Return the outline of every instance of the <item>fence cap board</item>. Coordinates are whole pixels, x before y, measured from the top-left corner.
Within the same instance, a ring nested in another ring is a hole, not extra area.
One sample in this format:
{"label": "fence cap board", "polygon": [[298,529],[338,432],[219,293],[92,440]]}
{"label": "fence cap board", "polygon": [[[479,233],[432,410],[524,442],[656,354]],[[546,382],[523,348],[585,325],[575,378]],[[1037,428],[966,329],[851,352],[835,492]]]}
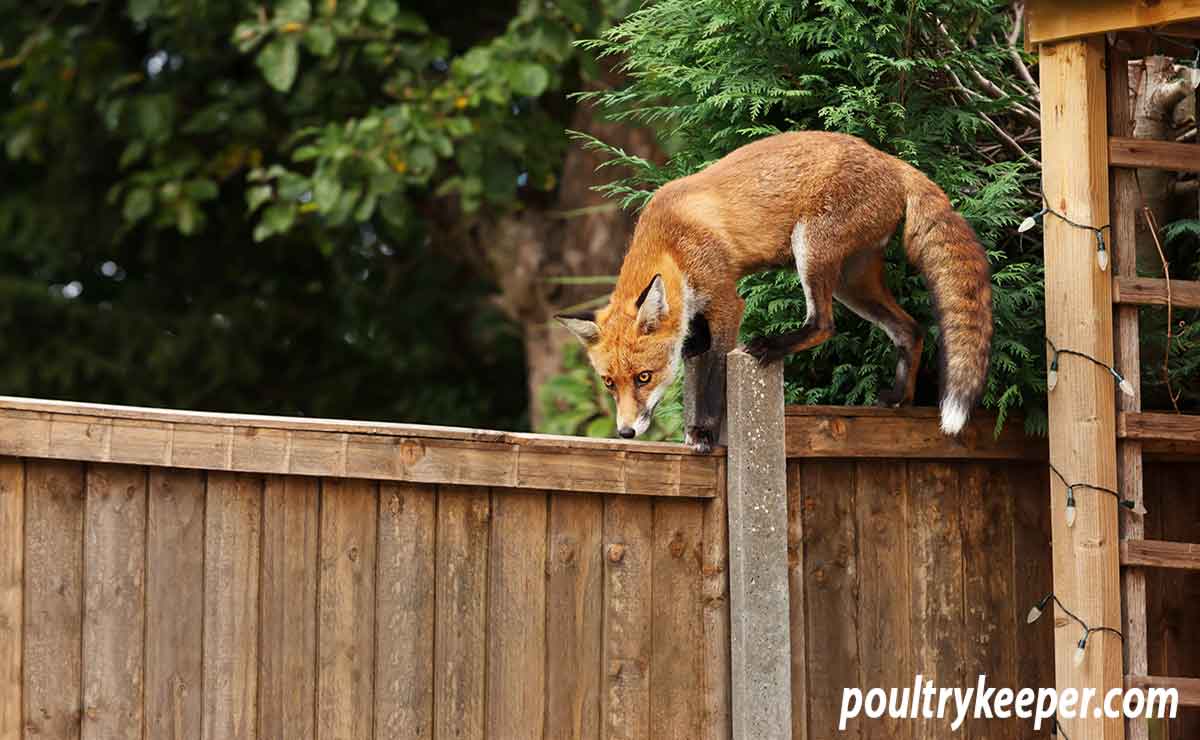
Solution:
{"label": "fence cap board", "polygon": [[169,410],[0,396],[0,454],[185,468],[508,487],[525,487],[534,481],[539,488],[568,491],[709,498],[717,494],[723,448],[710,455],[698,455],[682,444],[573,437],[421,425]]}

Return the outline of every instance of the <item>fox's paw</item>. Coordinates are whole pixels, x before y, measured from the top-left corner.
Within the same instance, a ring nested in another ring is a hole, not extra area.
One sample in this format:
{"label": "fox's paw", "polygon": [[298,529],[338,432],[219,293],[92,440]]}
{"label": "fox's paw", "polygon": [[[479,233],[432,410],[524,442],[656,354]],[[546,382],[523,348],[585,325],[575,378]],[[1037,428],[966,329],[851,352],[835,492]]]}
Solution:
{"label": "fox's paw", "polygon": [[712,451],[714,439],[714,435],[712,429],[706,427],[696,426],[688,426],[685,431],[685,444],[695,451],[702,454],[706,454]]}
{"label": "fox's paw", "polygon": [[747,342],[742,349],[747,353],[754,357],[762,366],[779,359],[783,356],[776,347],[773,338],[769,337],[756,337]]}

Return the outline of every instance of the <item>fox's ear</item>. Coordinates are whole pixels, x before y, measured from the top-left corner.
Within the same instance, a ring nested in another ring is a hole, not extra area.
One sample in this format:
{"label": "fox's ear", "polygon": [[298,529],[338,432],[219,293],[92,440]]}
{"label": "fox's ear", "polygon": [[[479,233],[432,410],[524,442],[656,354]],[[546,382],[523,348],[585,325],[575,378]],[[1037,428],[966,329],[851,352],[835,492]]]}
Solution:
{"label": "fox's ear", "polygon": [[558,315],[554,317],[570,331],[586,346],[594,344],[599,338],[599,328],[595,320],[595,312],[589,311],[573,314]]}
{"label": "fox's ear", "polygon": [[637,304],[638,309],[637,320],[640,331],[647,334],[656,330],[663,317],[668,313],[667,297],[661,275],[655,275],[639,297]]}

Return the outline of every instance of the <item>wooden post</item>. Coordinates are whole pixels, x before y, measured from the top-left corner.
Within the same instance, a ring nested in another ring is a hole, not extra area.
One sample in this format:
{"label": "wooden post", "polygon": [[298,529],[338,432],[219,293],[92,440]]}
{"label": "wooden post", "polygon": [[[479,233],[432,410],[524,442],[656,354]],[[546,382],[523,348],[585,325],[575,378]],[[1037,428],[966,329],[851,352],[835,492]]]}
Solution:
{"label": "wooden post", "polygon": [[[1042,102],[1043,188],[1048,206],[1077,223],[1100,227],[1109,223],[1109,198],[1104,37],[1096,37],[1040,45]],[[1121,607],[1116,500],[1110,495],[1088,489],[1075,489],[1078,511],[1074,527],[1068,527],[1065,512],[1067,488],[1053,473],[1050,487],[1053,529],[1054,591],[1064,605],[1092,626],[1121,627]],[[1048,214],[1044,222],[1046,332],[1059,348],[1084,352],[1107,364],[1113,361],[1111,274],[1098,269],[1096,234]],[[1087,483],[1112,489],[1117,487],[1116,471],[1114,378],[1106,369],[1078,356],[1060,356],[1058,386],[1048,394],[1050,461],[1070,483]],[[1084,630],[1058,610],[1055,625],[1056,684],[1059,691],[1093,689],[1101,699],[1107,690],[1122,686],[1122,647],[1116,635],[1095,632],[1089,637],[1083,662],[1076,667],[1073,657]],[[1061,722],[1071,740],[1115,740],[1123,737],[1123,720],[1095,717],[1089,707],[1087,716]]]}
{"label": "wooden post", "polygon": [[[1113,168],[1110,175],[1112,206],[1111,211],[1114,277],[1137,277],[1136,221],[1139,217],[1140,203],[1136,171],[1128,168]],[[1145,676],[1148,672],[1146,601],[1146,575],[1143,569],[1133,568],[1122,571],[1123,621],[1125,664],[1124,673]],[[1119,305],[1114,310],[1116,337],[1116,367],[1134,388],[1135,396],[1117,394],[1118,410],[1140,412],[1140,375],[1139,310],[1136,305]],[[1130,108],[1128,54],[1116,44],[1108,49],[1108,89],[1109,133],[1113,136],[1132,136],[1133,128]],[[1139,503],[1143,502],[1143,472],[1142,443],[1137,440],[1120,440],[1117,446],[1119,491],[1127,498]],[[1122,540],[1141,540],[1144,536],[1144,522],[1140,515],[1123,509],[1120,535]],[[1127,728],[1129,740],[1149,740],[1148,724],[1144,718],[1128,720]]]}
{"label": "wooden post", "polygon": [[763,367],[754,358],[738,349],[728,355],[727,367],[728,473],[728,521],[733,740],[768,738],[784,740],[791,737],[791,664],[787,554],[787,531],[788,527],[782,362]]}

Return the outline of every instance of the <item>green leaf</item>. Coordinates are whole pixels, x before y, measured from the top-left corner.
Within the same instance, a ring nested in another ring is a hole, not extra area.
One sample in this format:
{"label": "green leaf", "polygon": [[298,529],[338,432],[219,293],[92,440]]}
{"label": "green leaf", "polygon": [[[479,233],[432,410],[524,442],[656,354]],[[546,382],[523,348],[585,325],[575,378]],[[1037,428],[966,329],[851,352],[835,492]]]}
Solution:
{"label": "green leaf", "polygon": [[262,39],[267,27],[257,21],[244,21],[235,26],[232,36],[232,41],[242,53],[246,53],[253,49]]}
{"label": "green leaf", "polygon": [[276,5],[275,19],[287,22],[305,22],[311,17],[311,8],[308,0],[282,0]]}
{"label": "green leaf", "polygon": [[335,49],[336,41],[333,31],[327,24],[310,25],[304,33],[303,41],[307,49],[315,55],[323,57],[329,55]]}
{"label": "green leaf", "polygon": [[294,221],[296,213],[296,207],[294,203],[276,203],[264,210],[259,224],[254,231],[254,241],[260,242],[272,235],[286,232],[290,229]]}
{"label": "green leaf", "polygon": [[217,184],[211,180],[207,179],[195,179],[187,182],[184,187],[185,194],[191,199],[195,201],[205,201],[212,200],[218,197],[219,191]]}
{"label": "green leaf", "polygon": [[314,177],[313,190],[313,196],[319,210],[323,213],[329,213],[337,204],[342,192],[341,182],[334,176],[321,172]]}
{"label": "green leaf", "polygon": [[508,75],[509,83],[516,93],[532,97],[539,97],[546,89],[550,80],[549,72],[540,65],[529,63],[523,63],[512,66]]}
{"label": "green leaf", "polygon": [[484,48],[474,48],[458,59],[455,64],[462,73],[468,76],[477,76],[483,74],[487,69],[491,61],[491,56],[489,51]]}
{"label": "green leaf", "polygon": [[411,170],[414,175],[427,175],[433,171],[436,167],[437,159],[436,155],[431,147],[423,145],[418,145],[409,151],[408,163]]}
{"label": "green leaf", "polygon": [[264,77],[271,86],[281,92],[287,92],[292,86],[296,77],[299,59],[298,44],[294,39],[286,38],[277,38],[261,50],[256,59],[256,63],[263,73]]}
{"label": "green leaf", "polygon": [[130,0],[128,7],[128,11],[131,18],[137,23],[144,23],[158,10],[159,4],[159,0]]}
{"label": "green leaf", "polygon": [[176,225],[181,234],[188,235],[195,233],[201,219],[201,215],[198,208],[193,201],[183,200],[176,204]]}
{"label": "green leaf", "polygon": [[395,0],[371,0],[368,7],[368,17],[374,22],[380,25],[386,25],[397,16],[399,9]]}
{"label": "green leaf", "polygon": [[587,426],[584,434],[589,437],[611,437],[615,432],[615,425],[611,416],[600,416],[590,422]]}
{"label": "green leaf", "polygon": [[144,156],[146,148],[144,140],[135,140],[130,142],[122,152],[118,165],[119,169],[124,170]]}
{"label": "green leaf", "polygon": [[429,27],[425,20],[420,16],[415,13],[408,11],[400,11],[393,20],[391,26],[395,31],[416,34],[425,34],[429,32]]}
{"label": "green leaf", "polygon": [[134,224],[147,216],[153,207],[153,194],[146,188],[135,188],[126,195],[123,211],[123,216],[128,223]]}
{"label": "green leaf", "polygon": [[246,201],[249,212],[253,213],[264,203],[271,199],[272,195],[272,190],[270,186],[262,185],[252,187],[246,191]]}

